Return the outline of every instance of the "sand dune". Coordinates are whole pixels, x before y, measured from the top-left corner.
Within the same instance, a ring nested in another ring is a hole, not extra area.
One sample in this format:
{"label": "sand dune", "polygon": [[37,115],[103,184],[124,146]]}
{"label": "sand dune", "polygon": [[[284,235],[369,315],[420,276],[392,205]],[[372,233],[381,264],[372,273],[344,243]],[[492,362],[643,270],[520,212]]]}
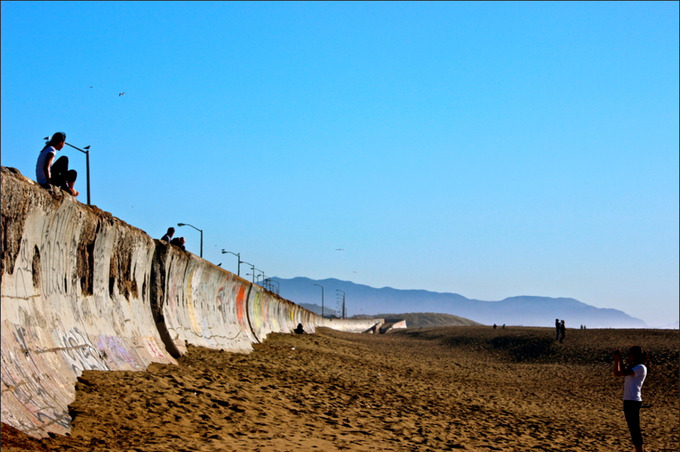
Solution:
{"label": "sand dune", "polygon": [[24,450],[209,451],[433,451],[456,450],[485,451],[632,451],[621,407],[623,381],[611,376],[611,349],[638,343],[650,350],[656,363],[643,389],[642,425],[648,451],[678,451],[678,378],[679,344],[677,331],[653,330],[568,330],[565,344],[555,343],[552,329],[530,328],[449,327],[401,331],[385,335],[360,335],[320,329],[317,335],[300,336],[273,334],[249,356],[192,347],[176,366],[154,364],[145,372],[85,372],[77,385],[77,399],[70,405],[73,422],[71,435],[38,441],[26,437],[3,425],[2,451]]}

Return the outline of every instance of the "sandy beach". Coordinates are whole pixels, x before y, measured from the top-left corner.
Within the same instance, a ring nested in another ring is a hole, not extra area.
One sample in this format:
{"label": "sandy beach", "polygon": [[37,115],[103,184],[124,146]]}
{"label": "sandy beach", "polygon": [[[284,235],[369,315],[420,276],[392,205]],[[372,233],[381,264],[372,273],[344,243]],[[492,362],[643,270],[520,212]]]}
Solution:
{"label": "sandy beach", "polygon": [[445,327],[402,331],[384,335],[360,335],[321,329],[314,335],[272,334],[249,355],[191,347],[177,366],[153,364],[146,372],[110,372],[86,371],[77,384],[77,399],[69,406],[73,420],[71,435],[36,440],[2,425],[2,451],[77,451],[427,451],[463,450],[476,451],[632,451],[622,409],[623,381],[612,376],[611,351],[638,343],[650,351],[654,363],[643,389],[642,427],[647,451],[677,451],[679,445],[678,330],[568,330],[565,344],[555,342],[552,328]]}

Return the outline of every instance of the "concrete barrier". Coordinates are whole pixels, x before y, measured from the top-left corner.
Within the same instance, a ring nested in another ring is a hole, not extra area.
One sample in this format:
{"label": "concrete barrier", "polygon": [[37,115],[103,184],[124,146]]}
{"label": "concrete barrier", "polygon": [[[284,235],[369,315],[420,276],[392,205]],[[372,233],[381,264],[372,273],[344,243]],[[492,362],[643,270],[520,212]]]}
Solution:
{"label": "concrete barrier", "polygon": [[185,353],[186,344],[246,353],[252,349],[252,343],[256,341],[247,318],[247,303],[253,286],[246,281],[192,254],[183,251],[164,242],[157,241],[159,265],[164,268],[164,273],[159,277],[162,293],[156,297],[162,308],[154,307],[163,315],[155,320],[159,323],[164,323],[174,346],[179,354]]}
{"label": "concrete barrier", "polygon": [[351,319],[324,319],[325,321],[324,326],[337,330],[356,333],[376,333],[384,322],[384,319],[363,319],[359,320]]}
{"label": "concrete barrier", "polygon": [[2,167],[2,304],[1,308],[2,384],[2,421],[34,436],[45,436],[47,432],[66,433],[71,425],[67,407],[75,397],[74,383],[83,370],[143,370],[152,362],[174,363],[160,338],[149,307],[150,263],[156,246],[146,234],[97,209],[88,209],[60,190],[48,192],[14,171]]}
{"label": "concrete barrier", "polygon": [[406,320],[385,319],[383,324],[380,326],[379,331],[382,334],[384,334],[394,330],[401,329],[406,329],[407,327]]}
{"label": "concrete barrier", "polygon": [[271,332],[290,332],[300,323],[311,333],[320,325],[353,333],[379,329],[380,320],[328,320],[279,297],[192,254],[150,237],[145,233],[94,207],[83,205],[59,189],[45,190],[13,169],[2,167],[2,230],[0,269],[2,280],[1,330],[2,360],[2,421],[33,436],[42,437],[51,432],[64,434],[71,428],[67,405],[75,398],[75,382],[84,370],[145,370],[151,362],[172,363],[186,350],[186,344],[246,353],[252,350],[252,343],[263,341]]}

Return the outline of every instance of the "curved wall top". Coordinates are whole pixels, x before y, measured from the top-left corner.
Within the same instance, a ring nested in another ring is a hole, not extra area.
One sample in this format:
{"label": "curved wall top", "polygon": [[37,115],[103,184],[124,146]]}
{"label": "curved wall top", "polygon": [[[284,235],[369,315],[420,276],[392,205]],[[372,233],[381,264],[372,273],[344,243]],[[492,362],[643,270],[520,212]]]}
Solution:
{"label": "curved wall top", "polygon": [[56,187],[47,191],[14,169],[2,167],[2,229],[0,272],[2,283],[1,329],[2,359],[2,421],[38,438],[50,432],[67,433],[71,425],[67,407],[75,397],[75,382],[83,370],[144,370],[152,362],[171,363],[186,350],[186,344],[242,352],[251,352],[253,343],[263,341],[270,332],[290,332],[301,322],[308,333],[320,325],[345,331],[364,332],[376,328],[376,320],[328,320],[277,296],[192,254],[158,240],[93,206],[85,206]]}

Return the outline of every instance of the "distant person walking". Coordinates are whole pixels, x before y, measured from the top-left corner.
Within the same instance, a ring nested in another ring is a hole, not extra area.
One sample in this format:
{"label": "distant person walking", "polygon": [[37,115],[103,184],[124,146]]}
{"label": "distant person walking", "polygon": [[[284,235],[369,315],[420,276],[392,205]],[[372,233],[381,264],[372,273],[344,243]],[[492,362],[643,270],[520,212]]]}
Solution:
{"label": "distant person walking", "polygon": [[613,352],[614,362],[614,376],[618,377],[625,376],[624,385],[623,408],[626,421],[628,425],[632,441],[636,452],[643,452],[644,448],[640,425],[640,409],[642,406],[641,389],[647,375],[650,366],[648,354],[639,346],[632,346],[628,352],[627,367],[622,367],[621,353],[618,348]]}
{"label": "distant person walking", "polygon": [[68,169],[68,157],[64,156],[55,161],[56,153],[64,147],[66,136],[63,132],[56,132],[46,144],[40,153],[36,165],[36,179],[39,184],[45,188],[49,188],[50,185],[58,186],[73,196],[78,196],[79,192],[75,190],[74,185],[77,178],[77,171]]}
{"label": "distant person walking", "polygon": [[559,331],[560,335],[559,342],[562,344],[566,334],[566,330],[565,321],[563,320],[561,320],[560,329]]}
{"label": "distant person walking", "polygon": [[161,239],[162,240],[167,242],[170,243],[175,232],[175,228],[173,227],[169,227],[166,233]]}
{"label": "distant person walking", "polygon": [[555,320],[556,337],[556,341],[558,341],[560,340],[561,328],[560,320],[558,319]]}

